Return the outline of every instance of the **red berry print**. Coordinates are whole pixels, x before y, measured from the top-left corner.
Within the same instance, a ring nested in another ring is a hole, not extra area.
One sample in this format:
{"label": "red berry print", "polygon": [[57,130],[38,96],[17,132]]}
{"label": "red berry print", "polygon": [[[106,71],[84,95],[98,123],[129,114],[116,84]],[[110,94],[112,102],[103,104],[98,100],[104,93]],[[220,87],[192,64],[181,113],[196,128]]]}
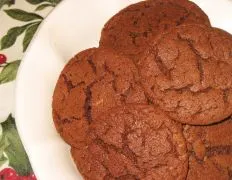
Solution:
{"label": "red berry print", "polygon": [[14,169],[8,168],[3,169],[0,173],[0,179],[3,180],[19,180],[19,177]]}
{"label": "red berry print", "polygon": [[18,180],[28,180],[28,177],[26,176],[22,176],[18,178],[20,179]]}
{"label": "red berry print", "polygon": [[18,179],[21,180],[37,180],[34,174],[27,176],[22,176]]}
{"label": "red berry print", "polygon": [[7,59],[7,58],[4,54],[0,54],[0,65],[6,63]]}
{"label": "red berry print", "polygon": [[33,174],[29,176],[29,180],[37,180],[36,176]]}

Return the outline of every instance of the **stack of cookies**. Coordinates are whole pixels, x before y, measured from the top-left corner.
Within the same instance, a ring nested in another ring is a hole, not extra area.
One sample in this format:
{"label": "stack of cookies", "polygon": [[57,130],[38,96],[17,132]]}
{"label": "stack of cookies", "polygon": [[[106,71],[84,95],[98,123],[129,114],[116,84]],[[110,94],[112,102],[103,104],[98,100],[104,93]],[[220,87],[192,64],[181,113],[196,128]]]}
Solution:
{"label": "stack of cookies", "polygon": [[220,29],[211,27],[208,17],[198,6],[188,0],[147,0],[132,5],[122,10],[108,21],[103,29],[99,47],[85,50],[71,59],[62,72],[57,83],[53,98],[53,116],[56,127],[61,136],[71,147],[71,153],[78,168],[85,180],[217,180],[232,180],[232,121],[230,117],[232,113],[232,35]]}

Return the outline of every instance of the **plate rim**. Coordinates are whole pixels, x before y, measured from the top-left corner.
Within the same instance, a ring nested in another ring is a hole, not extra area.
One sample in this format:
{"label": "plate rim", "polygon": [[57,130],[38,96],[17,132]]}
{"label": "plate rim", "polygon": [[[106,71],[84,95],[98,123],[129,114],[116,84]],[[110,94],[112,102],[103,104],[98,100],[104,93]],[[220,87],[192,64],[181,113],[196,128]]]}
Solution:
{"label": "plate rim", "polygon": [[21,75],[24,69],[24,66],[26,66],[26,63],[31,59],[27,58],[28,52],[30,52],[33,44],[39,36],[39,33],[48,22],[56,15],[57,11],[64,6],[66,6],[64,5],[70,1],[68,0],[63,0],[53,9],[52,9],[41,23],[33,37],[27,49],[23,55],[19,68],[17,74],[15,81],[15,106],[14,104],[15,112],[15,121],[17,129],[19,135],[24,148],[27,155],[32,168],[34,173],[37,178],[37,180],[39,176],[35,167],[34,169],[34,162],[30,160],[29,147],[26,145],[24,144],[27,144],[23,134],[22,132],[23,130],[19,124],[23,123],[22,122],[19,117],[20,117],[19,114],[20,108],[18,108],[20,103],[19,98],[19,92],[18,87],[20,86],[22,77]]}

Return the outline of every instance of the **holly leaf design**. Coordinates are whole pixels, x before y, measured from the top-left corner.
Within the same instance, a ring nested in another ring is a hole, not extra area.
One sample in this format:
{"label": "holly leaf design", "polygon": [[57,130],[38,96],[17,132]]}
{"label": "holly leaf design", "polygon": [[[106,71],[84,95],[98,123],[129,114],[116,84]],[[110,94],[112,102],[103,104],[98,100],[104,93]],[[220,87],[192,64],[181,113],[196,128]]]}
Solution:
{"label": "holly leaf design", "polygon": [[55,6],[63,0],[45,0],[45,1],[50,3],[54,6]]}
{"label": "holly leaf design", "polygon": [[[29,3],[35,5],[39,5],[35,10],[35,11],[39,11],[43,10],[48,7],[55,7],[59,2],[60,4],[61,0],[25,0]],[[45,4],[40,4],[43,3]]]}
{"label": "holly leaf design", "polygon": [[6,49],[12,46],[16,41],[17,37],[21,35],[27,28],[28,27],[33,24],[35,23],[30,23],[23,26],[15,27],[14,27],[8,30],[7,34],[4,36],[3,37],[1,40],[1,50]]}
{"label": "holly leaf design", "polygon": [[2,126],[1,128],[0,143],[0,167],[8,161],[8,158],[4,155],[4,151],[9,144],[10,143],[2,141],[2,136],[3,138],[2,133]]}
{"label": "holly leaf design", "polygon": [[37,23],[29,27],[26,31],[25,36],[23,40],[23,52],[25,52],[34,35],[38,28],[40,24],[40,23],[41,22]]}
{"label": "holly leaf design", "polygon": [[15,0],[0,0],[0,9],[5,5],[11,6],[11,5],[15,3]]}
{"label": "holly leaf design", "polygon": [[25,0],[29,3],[35,5],[39,4],[45,1],[46,0]]}
{"label": "holly leaf design", "polygon": [[51,4],[55,5],[62,1],[63,0],[25,0],[29,3],[35,5],[40,4],[44,2],[47,2]]}
{"label": "holly leaf design", "polygon": [[2,154],[2,157],[0,157],[0,167],[5,164],[8,160],[8,158]]}
{"label": "holly leaf design", "polygon": [[2,122],[3,132],[3,136],[2,141],[7,143],[8,145],[4,150],[5,153],[8,158],[9,162],[9,166],[10,166],[16,170],[19,175],[23,176],[27,176],[31,174],[32,174],[33,170],[32,169],[27,155],[25,151],[16,128],[15,121],[11,114],[3,124]]}
{"label": "holly leaf design", "polygon": [[40,20],[44,19],[43,18],[43,17],[39,15],[34,13],[30,13],[19,9],[11,9],[7,10],[4,10],[6,14],[14,19],[21,21],[27,22],[29,21],[41,19]]}
{"label": "holly leaf design", "polygon": [[38,6],[35,10],[36,11],[40,11],[48,7],[55,7],[51,4],[42,4]]}
{"label": "holly leaf design", "polygon": [[2,84],[12,81],[16,78],[17,72],[21,61],[20,60],[16,60],[16,61],[9,63],[5,66],[4,67],[0,74],[0,84]]}

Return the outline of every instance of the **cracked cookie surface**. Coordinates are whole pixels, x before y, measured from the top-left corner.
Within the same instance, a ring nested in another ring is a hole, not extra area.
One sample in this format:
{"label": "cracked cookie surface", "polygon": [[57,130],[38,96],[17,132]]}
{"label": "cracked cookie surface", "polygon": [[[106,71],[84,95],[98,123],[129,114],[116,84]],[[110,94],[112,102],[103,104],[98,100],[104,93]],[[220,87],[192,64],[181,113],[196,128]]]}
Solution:
{"label": "cracked cookie surface", "polygon": [[88,134],[88,138],[84,147],[72,148],[71,152],[78,168],[85,178],[89,180],[126,180],[137,180],[141,179],[148,180],[154,179],[159,180],[180,180],[186,178],[188,166],[188,159],[185,140],[183,136],[181,125],[169,119],[160,109],[147,105],[128,105],[125,106],[114,108],[107,112],[100,115],[90,126]]}
{"label": "cracked cookie surface", "polygon": [[141,77],[141,81],[146,93],[148,94],[154,103],[159,105],[164,110],[175,120],[186,124],[201,125],[209,124],[221,121],[231,115],[232,111],[232,36],[222,30],[199,25],[182,25],[162,34],[153,40],[154,43],[150,45],[149,49],[145,52],[138,65]]}
{"label": "cracked cookie surface", "polygon": [[122,10],[108,21],[102,30],[102,34],[100,42],[100,46],[110,47],[132,59],[137,61],[139,56],[147,47],[152,37],[153,37],[164,31],[176,26],[183,24],[202,24],[210,26],[209,20],[206,14],[196,5],[192,2],[185,0],[150,0],[144,1],[132,5]]}
{"label": "cracked cookie surface", "polygon": [[146,103],[147,100],[141,87],[137,80],[138,73],[135,66],[131,60],[120,56],[109,50],[103,48],[99,49],[94,48],[92,49],[86,50],[76,55],[65,67],[60,76],[55,89],[53,99],[53,118],[58,131],[66,142],[70,145],[77,146],[84,141],[86,130],[87,132],[90,123],[96,118],[98,114],[103,112],[113,107],[129,103]]}
{"label": "cracked cookie surface", "polygon": [[189,166],[189,170],[187,180],[196,180],[194,179],[203,180],[209,179],[214,180],[232,180],[232,119],[230,118],[221,123],[209,126],[185,126],[184,134],[187,140],[188,148],[190,153]]}

